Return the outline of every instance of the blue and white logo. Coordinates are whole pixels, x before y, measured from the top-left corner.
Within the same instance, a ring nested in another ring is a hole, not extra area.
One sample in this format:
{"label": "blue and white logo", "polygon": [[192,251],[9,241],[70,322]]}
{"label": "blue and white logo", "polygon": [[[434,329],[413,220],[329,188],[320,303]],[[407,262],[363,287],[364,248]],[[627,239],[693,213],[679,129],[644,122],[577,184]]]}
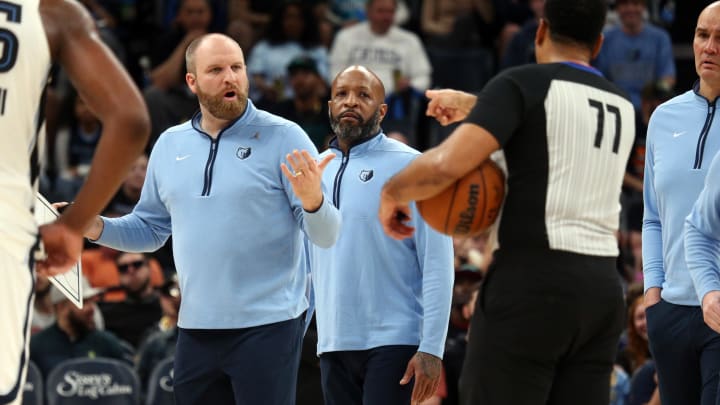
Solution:
{"label": "blue and white logo", "polygon": [[236,153],[236,155],[239,159],[243,160],[247,158],[251,155],[251,148],[239,147]]}
{"label": "blue and white logo", "polygon": [[364,182],[367,182],[373,178],[373,174],[374,174],[373,170],[362,170],[359,175],[360,180]]}

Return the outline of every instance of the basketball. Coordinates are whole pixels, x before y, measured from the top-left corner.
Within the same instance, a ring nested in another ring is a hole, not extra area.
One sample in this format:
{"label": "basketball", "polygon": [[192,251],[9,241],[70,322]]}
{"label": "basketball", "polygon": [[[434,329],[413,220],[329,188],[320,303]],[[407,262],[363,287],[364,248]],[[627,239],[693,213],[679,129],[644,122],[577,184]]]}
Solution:
{"label": "basketball", "polygon": [[501,168],[489,158],[478,167],[438,194],[426,200],[418,201],[417,206],[419,213],[428,224],[437,231],[451,236],[462,237],[468,237],[476,235],[488,229],[496,220],[499,214],[505,194],[505,177]]}

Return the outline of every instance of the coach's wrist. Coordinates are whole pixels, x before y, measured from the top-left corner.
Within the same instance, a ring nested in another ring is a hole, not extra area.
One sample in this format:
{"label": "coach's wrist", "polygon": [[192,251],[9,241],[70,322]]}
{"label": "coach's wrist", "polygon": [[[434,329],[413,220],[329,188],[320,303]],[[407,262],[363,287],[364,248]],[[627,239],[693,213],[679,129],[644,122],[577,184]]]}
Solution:
{"label": "coach's wrist", "polygon": [[322,193],[319,198],[313,198],[312,200],[306,201],[302,201],[301,200],[304,211],[308,213],[314,213],[318,211],[319,211],[323,204],[324,200],[324,196]]}
{"label": "coach's wrist", "polygon": [[661,300],[661,292],[663,290],[659,287],[651,287],[645,292],[644,301],[645,306],[648,307],[653,305],[657,303]]}
{"label": "coach's wrist", "polygon": [[96,216],[91,225],[84,234],[84,237],[88,239],[93,242],[97,241],[100,237],[104,229],[104,222],[101,216]]}

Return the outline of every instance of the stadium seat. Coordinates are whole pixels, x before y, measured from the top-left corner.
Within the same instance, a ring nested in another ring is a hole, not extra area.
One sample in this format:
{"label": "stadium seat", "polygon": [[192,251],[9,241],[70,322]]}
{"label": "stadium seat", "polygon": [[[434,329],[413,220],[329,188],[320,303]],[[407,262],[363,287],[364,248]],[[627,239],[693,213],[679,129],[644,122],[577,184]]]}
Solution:
{"label": "stadium seat", "polygon": [[148,386],[148,391],[145,405],[174,405],[174,394],[173,385],[174,373],[173,369],[174,363],[174,357],[170,357],[161,361],[154,367],[149,379]]}
{"label": "stadium seat", "polygon": [[37,366],[31,361],[29,360],[26,381],[23,390],[23,394],[22,405],[44,405],[44,386],[42,376]]}
{"label": "stadium seat", "polygon": [[136,349],[132,344],[127,341],[122,339],[118,339],[123,350],[123,358],[132,364],[134,360],[136,353]]}
{"label": "stadium seat", "polygon": [[56,366],[50,373],[46,381],[46,391],[47,405],[139,405],[139,396],[140,386],[137,374],[133,368],[126,364],[115,359],[99,358],[79,358],[64,361]]}

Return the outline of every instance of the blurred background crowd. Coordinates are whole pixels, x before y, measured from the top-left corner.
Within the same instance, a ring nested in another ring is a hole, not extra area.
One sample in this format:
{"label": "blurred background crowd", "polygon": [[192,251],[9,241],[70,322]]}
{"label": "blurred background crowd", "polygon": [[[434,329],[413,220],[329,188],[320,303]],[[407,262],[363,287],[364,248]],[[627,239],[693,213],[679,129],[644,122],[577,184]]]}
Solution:
{"label": "blurred background crowd", "polygon": [[[165,129],[190,119],[198,103],[185,84],[184,48],[194,39],[208,32],[223,32],[236,39],[244,51],[250,84],[250,97],[256,106],[299,123],[322,152],[331,136],[327,108],[330,81],[343,68],[352,64],[366,65],[378,74],[386,88],[388,113],[382,125],[385,133],[422,151],[439,143],[454,129],[442,127],[425,117],[424,89],[448,87],[475,92],[501,70],[532,62],[534,33],[545,1],[539,0],[80,0],[94,16],[100,35],[120,59],[144,95],[152,121],[152,135],[144,156],[139,157],[118,193],[104,211],[106,217],[129,213],[138,201],[153,143]],[[644,143],[647,124],[653,109],[679,91],[689,90],[696,78],[691,46],[697,15],[711,1],[637,0],[611,0],[603,48],[593,65],[630,95],[637,112],[636,144],[627,167],[622,200],[621,229],[617,237],[621,252],[617,267],[627,290],[628,326],[622,339],[612,386],[613,405],[648,403],[655,389],[654,371],[648,349],[642,296],[641,232]],[[92,354],[119,358],[134,366],[144,387],[155,364],[173,354],[179,296],[170,242],[152,255],[129,253],[87,244],[81,263],[88,284],[85,310],[78,310],[51,288],[47,280],[39,277],[33,322],[32,359],[46,375],[61,359]],[[48,142],[40,191],[51,201],[72,201],[90,166],[101,125],[59,69],[54,71],[45,103]],[[469,320],[480,284],[491,257],[493,236],[489,234],[455,242],[456,279],[444,365],[444,383],[431,403],[457,404],[457,381],[462,364]],[[300,404],[322,403],[313,328],[306,338],[297,396]]]}

